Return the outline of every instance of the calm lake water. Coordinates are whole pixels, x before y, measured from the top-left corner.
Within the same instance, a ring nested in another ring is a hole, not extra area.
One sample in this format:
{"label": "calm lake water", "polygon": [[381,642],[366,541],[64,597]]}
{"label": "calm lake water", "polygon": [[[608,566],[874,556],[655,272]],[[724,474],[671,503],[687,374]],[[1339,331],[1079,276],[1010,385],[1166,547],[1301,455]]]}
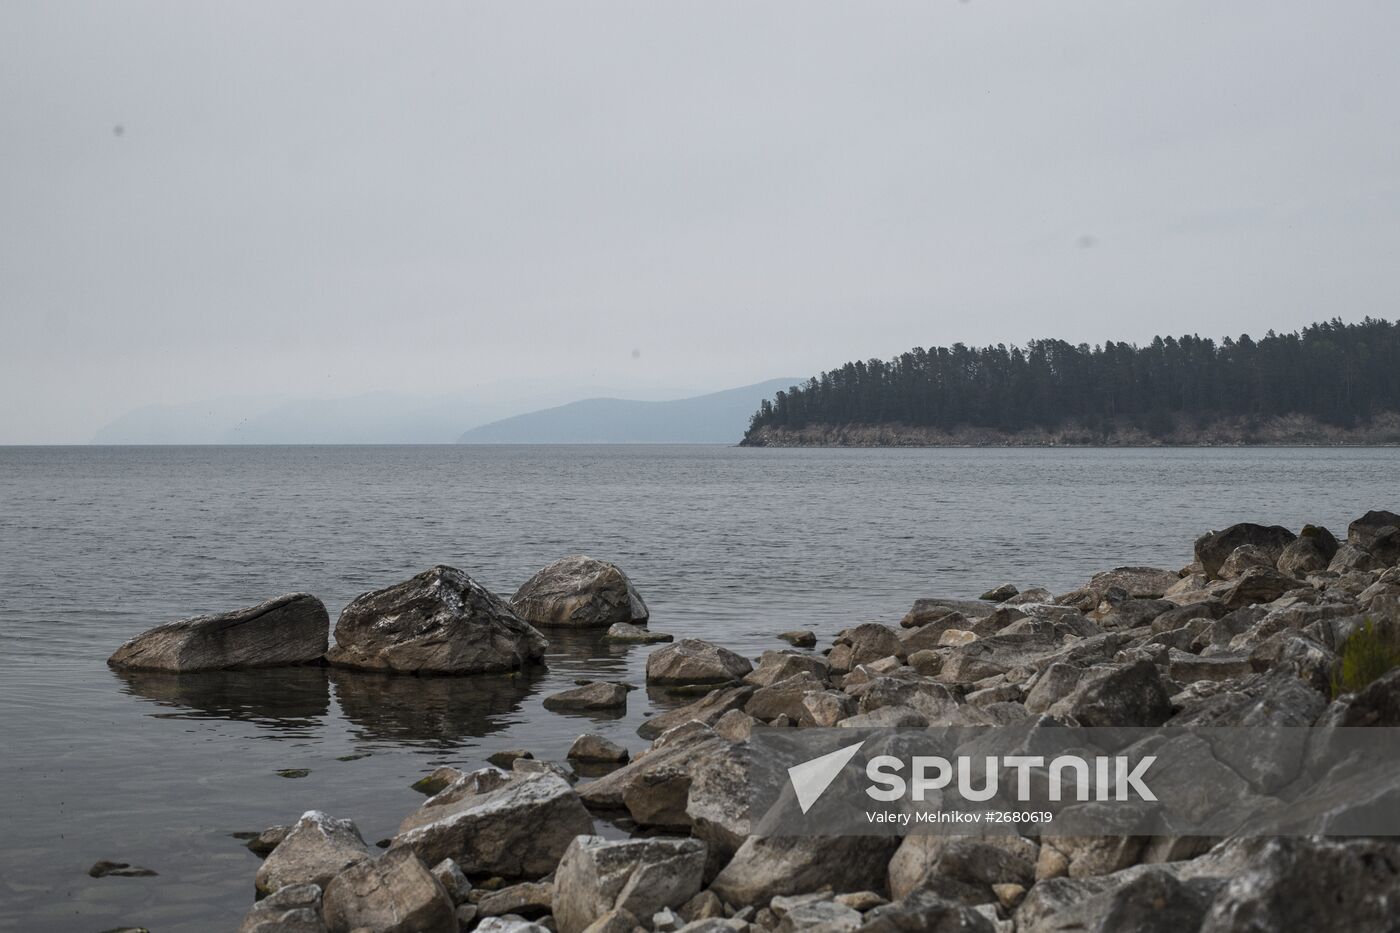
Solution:
{"label": "calm lake water", "polygon": [[[1099,570],[1122,564],[1183,565],[1196,535],[1241,519],[1283,524],[1324,523],[1337,533],[1368,508],[1400,508],[1400,450],[756,450],[716,447],[287,447],[279,448],[0,448],[0,930],[97,930],[131,923],[164,932],[233,929],[251,902],[257,859],[229,834],[292,821],[310,807],[355,820],[370,843],[387,835],[423,799],[407,786],[437,764],[479,767],[494,749],[522,746],[558,761],[576,734],[593,730],[640,750],[635,728],[657,703],[636,691],[624,717],[601,719],[545,713],[540,699],[584,676],[641,682],[648,646],[608,647],[591,635],[553,633],[547,671],[521,678],[392,679],[317,669],[173,676],[115,674],[103,662],[121,641],[160,621],[243,606],[288,590],[315,592],[335,615],[351,598],[442,562],[457,566],[506,597],[540,566],[578,551],[623,565],[650,605],[654,629],[717,641],[751,656],[781,645],[775,632],[812,627],[826,644],[839,628],[865,620],[896,622],[918,596],[971,596],[1004,581],[1069,590]],[[90,879],[85,872],[100,857],[151,867],[158,877]],[[299,780],[276,774],[291,767],[311,771]]]}

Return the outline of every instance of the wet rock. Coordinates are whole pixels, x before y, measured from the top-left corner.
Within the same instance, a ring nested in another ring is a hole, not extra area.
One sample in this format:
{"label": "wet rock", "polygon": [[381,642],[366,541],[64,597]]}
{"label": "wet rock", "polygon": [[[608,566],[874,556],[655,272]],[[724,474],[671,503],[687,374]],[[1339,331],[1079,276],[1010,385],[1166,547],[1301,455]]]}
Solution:
{"label": "wet rock", "polygon": [[263,861],[255,876],[255,888],[261,897],[287,886],[309,883],[324,888],[332,878],[348,867],[368,860],[370,856],[358,829],[352,821],[332,818],[320,811],[313,810],[305,812],[283,840]]}
{"label": "wet rock", "polygon": [[695,839],[637,839],[613,841],[590,835],[583,835],[574,840],[561,861],[554,882],[554,916],[560,933],[579,933],[613,910],[624,910],[636,916],[650,917],[663,908],[679,908],[698,893],[706,861],[706,844]]}
{"label": "wet rock", "polygon": [[817,640],[815,633],[810,630],[792,630],[779,633],[776,637],[796,647],[803,648],[815,647]]}
{"label": "wet rock", "polygon": [[321,912],[322,898],[322,889],[315,884],[299,884],[282,887],[256,903],[244,917],[238,929],[238,933],[326,933],[327,929],[323,921]]}
{"label": "wet rock", "polygon": [[694,721],[713,726],[726,714],[734,710],[742,710],[755,690],[753,686],[739,686],[712,691],[693,703],[653,716],[639,726],[637,732],[643,738],[654,739],[670,729],[687,722]]}
{"label": "wet rock", "polygon": [[505,887],[485,894],[476,903],[479,916],[488,917],[513,915],[531,920],[543,917],[551,913],[554,893],[553,882],[525,882]]}
{"label": "wet rock", "polygon": [[246,847],[260,857],[266,857],[285,839],[291,828],[284,825],[275,825],[264,830],[246,843]]}
{"label": "wet rock", "polygon": [[819,656],[782,651],[764,651],[757,668],[743,678],[745,683],[758,687],[765,687],[803,673],[810,674],[824,684],[829,674],[829,664],[826,659]]}
{"label": "wet rock", "polygon": [[357,597],[343,610],[335,627],[336,645],[326,654],[329,662],[343,667],[401,673],[469,674],[514,670],[541,659],[548,643],[538,631],[515,615],[509,605],[458,569],[439,565],[402,583]]}
{"label": "wet rock", "polygon": [[1236,548],[1246,544],[1254,545],[1276,562],[1282,552],[1297,536],[1281,526],[1265,526],[1249,523],[1238,523],[1218,532],[1210,532],[1198,538],[1195,544],[1195,554],[1205,574],[1212,579],[1218,578],[1220,569]]}
{"label": "wet rock", "polygon": [[886,865],[899,843],[898,838],[871,836],[801,837],[773,837],[749,836],[711,884],[711,890],[728,903],[763,907],[775,896],[806,893],[828,887],[835,893],[865,890],[884,890]]}
{"label": "wet rock", "polygon": [[455,861],[449,858],[443,860],[431,868],[431,872],[433,876],[447,893],[454,906],[466,903],[472,890],[472,885]]}
{"label": "wet rock", "polygon": [[568,750],[566,757],[571,760],[590,762],[625,763],[629,758],[629,753],[626,748],[602,736],[591,734],[585,734],[577,737]]}
{"label": "wet rock", "polygon": [[753,670],[748,660],[727,649],[699,639],[684,639],[652,652],[646,662],[646,683],[664,687],[726,685],[736,683]]}
{"label": "wet rock", "polygon": [[534,755],[531,751],[524,749],[503,749],[489,755],[487,761],[491,764],[504,769],[510,769],[517,759],[533,759]]}
{"label": "wet rock", "polygon": [[326,653],[329,623],[328,613],[319,598],[299,592],[278,597],[249,608],[221,614],[189,618],[159,625],[125,642],[108,660],[109,665],[122,669],[185,672],[283,666],[316,662]]}
{"label": "wet rock", "polygon": [[978,599],[999,603],[1016,596],[1019,592],[1018,588],[1014,585],[1009,583],[1004,583],[985,592]]}
{"label": "wet rock", "polygon": [[449,766],[443,766],[435,769],[427,775],[412,784],[410,788],[422,794],[435,795],[463,778],[466,774],[460,769]]}
{"label": "wet rock", "polygon": [[625,622],[618,622],[610,626],[605,635],[605,641],[620,643],[635,643],[644,644],[670,642],[674,640],[674,636],[668,633],[655,631]]}
{"label": "wet rock", "polygon": [[1058,717],[1070,717],[1083,727],[1110,726],[1158,726],[1170,718],[1173,712],[1169,694],[1156,667],[1146,659],[1124,666],[1091,669],[1084,675],[1071,693],[1051,706],[1047,712]]}
{"label": "wet rock", "polygon": [[585,712],[626,710],[628,689],[622,684],[601,681],[555,693],[544,698],[543,705],[545,709],[557,712]]}
{"label": "wet rock", "polygon": [[158,875],[156,871],[126,863],[102,859],[97,861],[87,872],[90,877],[97,878],[112,876],[117,877],[149,877]]}
{"label": "wet rock", "polygon": [[973,600],[932,598],[916,600],[911,609],[900,622],[902,628],[916,628],[931,624],[938,624],[941,620],[950,616],[958,616],[960,621],[964,618],[975,618],[985,614],[987,607],[985,603]]}
{"label": "wet rock", "polygon": [[390,849],[409,848],[430,865],[452,857],[466,874],[495,874],[510,878],[539,878],[553,869],[574,836],[591,833],[594,824],[569,782],[549,772],[518,777],[498,789],[465,798],[455,803],[432,807],[424,806],[405,820]]}
{"label": "wet rock", "polygon": [[614,564],[581,555],[575,555],[556,561],[538,572],[519,588],[511,600],[512,607],[521,618],[534,625],[570,627],[606,627],[616,623],[646,624],[649,615],[646,605],[624,572]]}
{"label": "wet rock", "polygon": [[344,933],[365,928],[384,933],[456,933],[455,907],[448,893],[418,857],[410,849],[391,850],[379,859],[359,862],[340,872],[325,887],[322,909],[327,928],[333,933]]}

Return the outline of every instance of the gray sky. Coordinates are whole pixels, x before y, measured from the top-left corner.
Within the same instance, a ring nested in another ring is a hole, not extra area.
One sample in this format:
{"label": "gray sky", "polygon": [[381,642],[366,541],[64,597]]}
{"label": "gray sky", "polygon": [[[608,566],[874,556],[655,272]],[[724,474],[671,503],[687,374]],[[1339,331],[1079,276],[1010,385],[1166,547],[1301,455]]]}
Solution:
{"label": "gray sky", "polygon": [[1050,335],[1088,341],[1288,329],[1332,315],[1394,317],[1400,275],[1400,5],[1382,2],[921,2],[356,3],[6,2],[0,17],[0,442],[79,442],[132,406],[240,395],[342,396],[383,389],[440,394],[501,382],[551,391],[604,384],[639,395],[721,388],[940,343],[1017,341]]}

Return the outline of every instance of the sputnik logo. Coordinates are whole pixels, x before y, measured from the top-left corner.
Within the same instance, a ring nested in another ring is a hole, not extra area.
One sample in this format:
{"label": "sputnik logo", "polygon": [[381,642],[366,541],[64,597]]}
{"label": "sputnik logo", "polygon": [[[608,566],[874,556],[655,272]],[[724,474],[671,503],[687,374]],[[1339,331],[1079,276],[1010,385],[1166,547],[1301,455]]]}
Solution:
{"label": "sputnik logo", "polygon": [[861,741],[832,752],[790,767],[788,773],[802,813],[806,814],[830,786],[840,772],[852,759],[865,742]]}

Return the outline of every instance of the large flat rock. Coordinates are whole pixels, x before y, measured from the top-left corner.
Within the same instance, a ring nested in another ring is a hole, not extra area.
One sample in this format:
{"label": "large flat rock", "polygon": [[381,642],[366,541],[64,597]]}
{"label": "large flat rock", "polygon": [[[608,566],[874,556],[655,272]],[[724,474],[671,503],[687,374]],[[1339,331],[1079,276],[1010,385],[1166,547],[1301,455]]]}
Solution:
{"label": "large flat rock", "polygon": [[307,593],[283,595],[251,607],[223,614],[193,617],[157,626],[127,641],[107,660],[110,666],[125,669],[188,672],[228,669],[287,666],[317,661],[325,654],[328,640],[329,618],[322,601]]}

